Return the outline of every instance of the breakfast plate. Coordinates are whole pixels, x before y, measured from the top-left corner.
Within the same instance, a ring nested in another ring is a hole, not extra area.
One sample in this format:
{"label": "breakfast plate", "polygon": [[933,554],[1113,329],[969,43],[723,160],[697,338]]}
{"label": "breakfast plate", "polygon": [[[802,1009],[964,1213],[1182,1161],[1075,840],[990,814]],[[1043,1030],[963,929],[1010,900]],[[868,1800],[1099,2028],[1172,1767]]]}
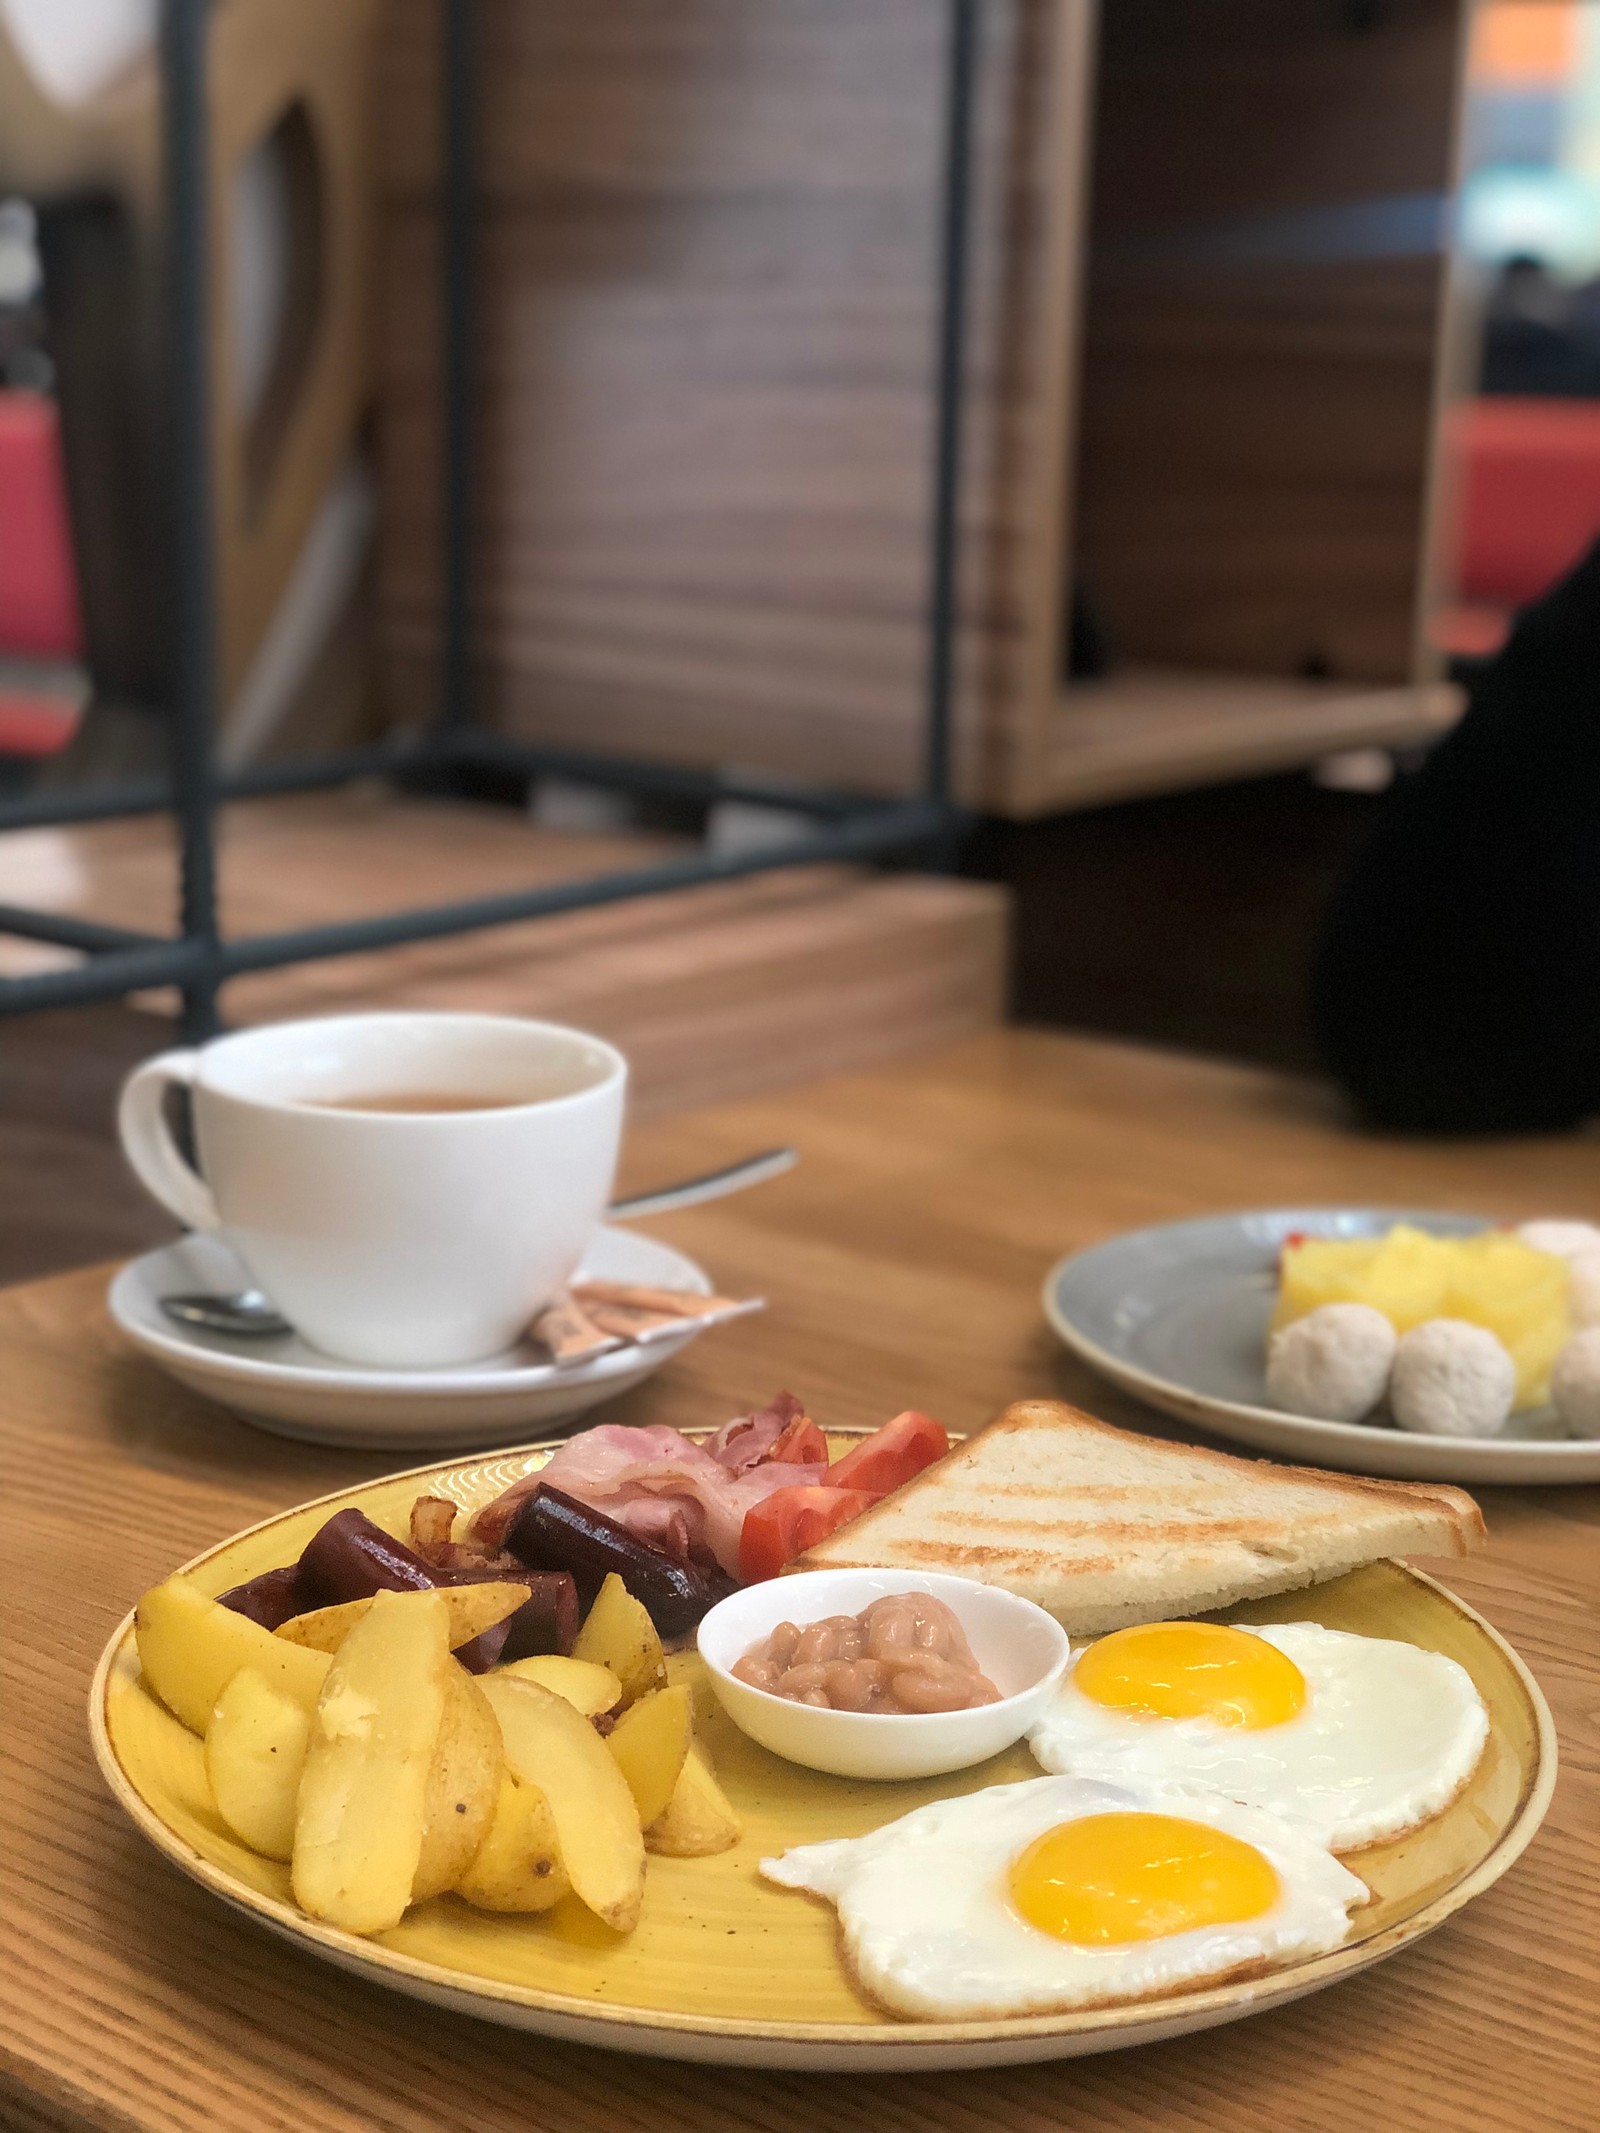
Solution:
{"label": "breakfast plate", "polygon": [[[290,1901],[287,1868],[244,1849],[216,1816],[205,1780],[203,1746],[143,1686],[130,1616],[115,1631],[94,1674],[89,1711],[93,1748],[110,1791],[138,1828],[180,1871],[294,1947],[396,1991],[508,2026],[621,2051],[745,2066],[815,2070],[929,2070],[1025,2063],[1124,2048],[1224,2023],[1329,1986],[1422,1937],[1497,1879],[1524,1850],[1546,1811],[1555,1775],[1555,1741],[1543,1697],[1517,1656],[1483,1620],[1436,1582],[1386,1561],[1314,1590],[1231,1609],[1232,1618],[1256,1623],[1307,1620],[1444,1652],[1468,1670],[1490,1713],[1489,1743],[1467,1787],[1442,1814],[1404,1839],[1350,1859],[1376,1899],[1355,1912],[1344,1945],[1258,1976],[1095,2010],[977,2021],[906,2021],[877,2012],[856,1995],[839,1961],[831,1911],[759,1878],[760,1859],[821,1838],[864,1834],[927,1802],[1038,1774],[1022,1745],[956,1775],[885,1784],[831,1777],[782,1761],[742,1733],[699,1690],[694,1656],[673,1662],[690,1682],[718,1775],[745,1827],[737,1847],[709,1858],[652,1857],[639,1927],[620,1938],[569,1900],[539,1919],[483,1913],[448,1895],[414,1906],[397,1928],[364,1939],[312,1921]],[[412,1500],[424,1491],[475,1507],[542,1463],[556,1447],[545,1444],[417,1469],[283,1513],[202,1554],[187,1568],[202,1590],[214,1594],[292,1559],[334,1511],[354,1505],[391,1530],[404,1530]]]}
{"label": "breakfast plate", "polygon": [[[617,1348],[588,1362],[557,1368],[534,1346],[448,1370],[381,1369],[328,1357],[293,1333],[265,1340],[232,1338],[175,1324],[160,1310],[162,1296],[188,1291],[233,1292],[249,1286],[249,1276],[236,1256],[215,1237],[194,1234],[128,1262],[113,1278],[107,1299],[112,1318],[134,1346],[195,1391],[218,1401],[273,1433],[335,1446],[416,1451],[492,1444],[533,1430],[561,1427],[642,1382],[696,1336],[694,1323],[646,1346]],[[575,1278],[646,1284],[707,1294],[712,1284],[695,1260],[655,1239],[606,1226],[598,1231]]]}
{"label": "breakfast plate", "polygon": [[1517,1414],[1493,1439],[1420,1435],[1379,1423],[1342,1423],[1295,1415],[1267,1403],[1264,1345],[1274,1306],[1274,1275],[1280,1246],[1291,1234],[1346,1238],[1378,1236],[1399,1222],[1442,1236],[1468,1236],[1487,1226],[1479,1217],[1371,1208],[1298,1208],[1219,1215],[1130,1232],[1061,1260],[1045,1278],[1044,1311],[1062,1341],[1100,1375],[1163,1412],[1227,1438],[1299,1463],[1400,1479],[1535,1485],[1600,1481],[1600,1441],[1571,1438],[1548,1407]]}

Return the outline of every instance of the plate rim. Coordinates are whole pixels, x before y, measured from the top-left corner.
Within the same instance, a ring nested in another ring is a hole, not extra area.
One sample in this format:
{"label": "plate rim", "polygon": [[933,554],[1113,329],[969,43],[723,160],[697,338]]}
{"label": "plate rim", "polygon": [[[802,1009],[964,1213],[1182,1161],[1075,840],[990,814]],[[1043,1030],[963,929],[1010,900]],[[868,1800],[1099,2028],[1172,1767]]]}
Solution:
{"label": "plate rim", "polygon": [[[1305,1433],[1308,1457],[1319,1442],[1355,1449],[1379,1436],[1387,1441],[1398,1433],[1375,1431],[1366,1424],[1339,1422],[1222,1398],[1162,1376],[1102,1346],[1068,1317],[1057,1298],[1057,1284],[1070,1267],[1114,1245],[1203,1224],[1298,1214],[1367,1214],[1414,1218],[1420,1211],[1330,1204],[1324,1207],[1241,1208],[1125,1230],[1063,1255],[1052,1264],[1041,1283],[1041,1304],[1048,1322],[1063,1344],[1098,1373],[1166,1412],[1178,1412],[1165,1404],[1171,1399],[1183,1401],[1182,1418],[1204,1422],[1200,1410],[1220,1420],[1235,1418]],[[1562,1438],[1479,1438],[1429,1435],[1425,1442],[1442,1456],[1464,1454],[1510,1465],[1524,1459],[1551,1464],[1583,1457],[1586,1445],[1593,1442],[1594,1480],[1600,1480],[1600,1439]],[[1482,1220],[1486,1228],[1495,1226],[1486,1219],[1438,1209],[1453,1219]]]}
{"label": "plate rim", "polygon": [[[648,1353],[651,1369],[679,1353],[701,1330],[692,1320],[679,1335],[654,1339],[646,1351],[625,1346],[563,1371],[552,1364],[531,1364],[510,1369],[486,1370],[474,1365],[444,1370],[383,1371],[329,1357],[325,1366],[285,1362],[209,1347],[135,1320],[124,1302],[128,1287],[139,1267],[193,1239],[180,1236],[121,1262],[107,1284],[106,1307],[119,1332],[141,1352],[164,1368],[202,1371],[220,1381],[287,1392],[336,1392],[398,1401],[485,1398],[602,1384],[637,1368]],[[683,1263],[704,1294],[712,1293],[711,1277],[692,1255],[659,1238],[639,1238],[619,1225],[601,1223],[595,1234],[619,1234],[651,1245]]]}
{"label": "plate rim", "polygon": [[[1401,1574],[1432,1591],[1487,1638],[1507,1663],[1533,1721],[1534,1768],[1508,1824],[1484,1859],[1420,1910],[1371,1937],[1253,1978],[1126,2005],[984,2021],[918,2022],[892,2018],[860,2024],[721,2017],[596,2000],[467,1974],[322,1924],[239,1882],[188,1844],[150,1807],[121,1763],[110,1735],[107,1706],[111,1681],[133,1638],[133,1609],[112,1631],[95,1667],[88,1696],[89,1735],[95,1759],[112,1798],[152,1847],[215,1897],[261,1926],[338,1965],[403,1992],[495,2020],[495,2009],[512,2007],[528,2018],[517,2026],[565,2036],[595,2046],[671,2056],[674,2042],[744,2047],[756,2057],[723,2059],[734,2064],[778,2064],[761,2053],[786,2052],[785,2065],[804,2065],[793,2053],[814,2053],[816,2064],[863,2066],[877,2053],[904,2069],[923,2059],[949,2066],[1001,2049],[1091,2038],[1086,2050],[1117,2048],[1171,2033],[1175,2019],[1191,2029],[1269,2008],[1355,1974],[1434,1930],[1499,1879],[1526,1850],[1545,1818],[1557,1779],[1558,1749],[1553,1717],[1535,1678],[1513,1646],[1477,1610],[1437,1580],[1391,1557]],[[462,1464],[458,1457],[400,1470],[290,1506],[213,1544],[167,1575],[190,1573],[232,1547],[304,1513],[375,1488],[450,1472]],[[547,1437],[500,1451],[501,1460],[557,1450],[564,1439]],[[828,1434],[863,1437],[869,1430],[851,1424]]]}

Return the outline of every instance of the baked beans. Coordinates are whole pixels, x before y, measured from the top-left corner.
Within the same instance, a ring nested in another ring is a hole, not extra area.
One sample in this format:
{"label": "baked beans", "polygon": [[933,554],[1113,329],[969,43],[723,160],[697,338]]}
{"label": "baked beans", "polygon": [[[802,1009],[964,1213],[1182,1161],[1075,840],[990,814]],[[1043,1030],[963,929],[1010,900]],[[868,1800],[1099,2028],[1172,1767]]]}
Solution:
{"label": "baked beans", "polygon": [[957,1616],[939,1600],[924,1593],[910,1592],[883,1596],[856,1616],[838,1615],[803,1626],[785,1621],[743,1655],[730,1670],[736,1679],[766,1692],[820,1708],[899,1715],[957,1711],[1000,1701],[1000,1692],[981,1672]]}

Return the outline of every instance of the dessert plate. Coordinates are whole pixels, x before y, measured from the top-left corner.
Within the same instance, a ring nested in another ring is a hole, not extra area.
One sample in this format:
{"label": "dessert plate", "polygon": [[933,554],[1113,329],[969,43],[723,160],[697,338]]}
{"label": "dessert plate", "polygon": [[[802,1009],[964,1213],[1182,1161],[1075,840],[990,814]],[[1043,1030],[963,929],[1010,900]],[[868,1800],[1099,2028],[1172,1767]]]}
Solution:
{"label": "dessert plate", "polygon": [[1045,1279],[1044,1311],[1063,1342],[1102,1376],[1163,1412],[1228,1438],[1300,1463],[1391,1478],[1531,1485],[1600,1481],[1600,1441],[1571,1438],[1548,1407],[1514,1416],[1496,1438],[1435,1437],[1406,1432],[1386,1422],[1338,1423],[1291,1414],[1270,1404],[1265,1385],[1265,1338],[1274,1307],[1275,1269],[1280,1246],[1292,1232],[1345,1239],[1378,1235],[1400,1221],[1445,1237],[1472,1234],[1488,1226],[1477,1217],[1377,1208],[1298,1208],[1213,1216],[1127,1233],[1060,1261]]}
{"label": "dessert plate", "polygon": [[[1064,2058],[1142,2044],[1228,2022],[1325,1988],[1418,1940],[1495,1881],[1525,1849],[1548,1807],[1557,1758],[1545,1700],[1518,1657],[1484,1621],[1440,1585],[1395,1563],[1379,1563],[1326,1586],[1231,1610],[1242,1621],[1308,1620],[1446,1652],[1469,1670],[1491,1714],[1490,1742],[1466,1789],[1441,1816],[1397,1843],[1353,1855],[1349,1862],[1374,1892],[1339,1949],[1262,1975],[1110,2009],[987,2021],[913,2023],[880,2014],[857,1997],[839,1960],[832,1909],[761,1881],[757,1862],[791,1845],[866,1832],[930,1800],[1038,1774],[1023,1745],[956,1776],[882,1784],[833,1778],[781,1761],[745,1737],[712,1705],[700,1729],[745,1831],[738,1847],[710,1859],[650,1858],[642,1923],[620,1938],[569,1901],[539,1919],[491,1915],[446,1895],[414,1908],[394,1931],[363,1939],[309,1921],[289,1900],[287,1867],[246,1852],[217,1819],[205,1783],[202,1746],[142,1686],[130,1615],[110,1638],[92,1683],[89,1718],[93,1747],[109,1789],[140,1830],[180,1871],[294,1948],[400,1992],[524,2031],[630,2052],[751,2067],[871,2071],[971,2068]],[[424,1490],[475,1506],[549,1457],[550,1444],[412,1471],[284,1513],[200,1556],[187,1569],[212,1594],[291,1559],[334,1510],[355,1504],[392,1531],[404,1531],[411,1501]],[[692,1682],[699,1658],[686,1653],[671,1664]],[[178,1906],[166,1930],[183,1933]]]}
{"label": "dessert plate", "polygon": [[[107,1299],[112,1317],[133,1344],[177,1379],[274,1433],[334,1446],[412,1451],[486,1445],[566,1424],[643,1381],[703,1330],[693,1324],[644,1346],[623,1347],[584,1363],[558,1368],[534,1345],[449,1370],[379,1369],[329,1358],[293,1333],[276,1338],[239,1339],[177,1326],[159,1308],[162,1295],[199,1290],[228,1293],[250,1285],[243,1263],[217,1238],[193,1235],[127,1263],[113,1278]],[[711,1283],[696,1261],[654,1239],[614,1227],[599,1229],[576,1278],[632,1282],[710,1293]]]}

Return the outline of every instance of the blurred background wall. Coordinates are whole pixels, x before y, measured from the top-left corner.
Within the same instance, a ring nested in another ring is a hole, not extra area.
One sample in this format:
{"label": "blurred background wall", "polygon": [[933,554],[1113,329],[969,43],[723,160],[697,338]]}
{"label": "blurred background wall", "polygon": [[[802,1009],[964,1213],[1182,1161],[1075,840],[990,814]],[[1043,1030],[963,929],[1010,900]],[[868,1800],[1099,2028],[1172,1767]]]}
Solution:
{"label": "blurred background wall", "polygon": [[[1018,892],[1018,1000],[1032,1013],[1268,1056],[1308,1057],[1298,990],[1320,901],[1384,787],[1449,724],[1450,687],[1589,540],[1600,520],[1600,4],[1595,0],[1230,0],[1225,24],[1207,0],[994,0],[986,7],[963,525],[960,754],[965,793],[984,819],[966,863]],[[916,773],[922,675],[943,9],[923,0],[480,0],[481,503],[473,540],[477,681],[487,717],[528,736],[894,791]],[[437,6],[434,0],[219,0],[214,15],[217,428],[228,697],[222,752],[240,762],[426,719],[437,695]],[[0,0],[0,778],[78,781],[161,759],[165,678],[155,0]],[[632,821],[592,795],[542,795],[543,819]],[[59,840],[49,863],[77,894],[94,869]]]}

